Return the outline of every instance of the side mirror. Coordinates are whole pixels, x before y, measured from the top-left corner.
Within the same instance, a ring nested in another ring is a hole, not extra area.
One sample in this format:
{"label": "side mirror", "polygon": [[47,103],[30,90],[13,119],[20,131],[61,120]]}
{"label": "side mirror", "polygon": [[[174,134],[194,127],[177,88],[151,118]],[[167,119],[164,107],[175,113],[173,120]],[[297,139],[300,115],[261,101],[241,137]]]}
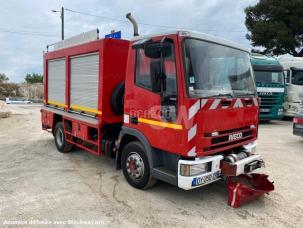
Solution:
{"label": "side mirror", "polygon": [[155,59],[160,58],[162,53],[162,57],[165,58],[170,57],[172,53],[172,48],[170,43],[166,42],[163,43],[159,42],[149,42],[144,45],[144,50],[146,57],[152,58]]}

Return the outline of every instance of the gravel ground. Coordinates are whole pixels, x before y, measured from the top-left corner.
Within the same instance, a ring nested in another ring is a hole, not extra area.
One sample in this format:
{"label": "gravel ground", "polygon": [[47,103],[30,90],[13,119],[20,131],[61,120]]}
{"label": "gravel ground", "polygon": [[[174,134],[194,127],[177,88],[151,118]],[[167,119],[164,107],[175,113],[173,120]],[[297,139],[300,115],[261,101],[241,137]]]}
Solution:
{"label": "gravel ground", "polygon": [[288,121],[274,121],[268,124],[261,124],[259,132],[258,152],[263,155],[266,165],[262,172],[269,174],[271,180],[275,181],[276,191],[269,195],[236,209],[227,206],[227,192],[223,183],[217,183],[190,191],[184,191],[165,183],[159,183],[152,189],[145,191],[135,189],[128,185],[120,171],[115,170],[114,161],[108,158],[100,158],[83,151],[77,151],[67,154],[57,152],[53,140],[52,135],[41,130],[39,106],[34,105],[19,105],[12,108],[19,111],[7,119],[0,119],[0,227],[9,223],[38,224],[34,227],[46,227],[41,224],[51,223],[63,227],[74,224],[79,227],[84,223],[93,223],[101,227],[140,227],[144,226],[155,227],[217,227],[221,226],[230,227],[302,227],[303,221],[303,139],[292,135],[292,123]]}

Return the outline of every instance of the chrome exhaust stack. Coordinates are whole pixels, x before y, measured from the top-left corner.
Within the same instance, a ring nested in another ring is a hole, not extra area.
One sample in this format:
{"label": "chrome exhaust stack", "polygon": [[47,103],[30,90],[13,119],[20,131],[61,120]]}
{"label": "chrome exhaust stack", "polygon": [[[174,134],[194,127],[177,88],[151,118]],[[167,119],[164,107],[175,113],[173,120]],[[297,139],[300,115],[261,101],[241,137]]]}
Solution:
{"label": "chrome exhaust stack", "polygon": [[138,25],[136,21],[132,16],[131,13],[127,13],[126,16],[127,19],[132,23],[134,32],[134,36],[139,36],[138,29]]}

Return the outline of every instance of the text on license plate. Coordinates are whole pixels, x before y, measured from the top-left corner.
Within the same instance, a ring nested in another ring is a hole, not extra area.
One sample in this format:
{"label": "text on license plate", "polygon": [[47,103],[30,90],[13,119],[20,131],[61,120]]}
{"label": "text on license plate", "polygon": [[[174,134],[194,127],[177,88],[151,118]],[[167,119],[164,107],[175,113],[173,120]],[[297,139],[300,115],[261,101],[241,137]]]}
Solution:
{"label": "text on license plate", "polygon": [[205,184],[209,182],[212,182],[214,180],[218,179],[218,178],[220,175],[220,171],[216,171],[218,172],[212,173],[211,174],[201,177],[199,177],[193,178],[192,182],[192,186],[197,186]]}

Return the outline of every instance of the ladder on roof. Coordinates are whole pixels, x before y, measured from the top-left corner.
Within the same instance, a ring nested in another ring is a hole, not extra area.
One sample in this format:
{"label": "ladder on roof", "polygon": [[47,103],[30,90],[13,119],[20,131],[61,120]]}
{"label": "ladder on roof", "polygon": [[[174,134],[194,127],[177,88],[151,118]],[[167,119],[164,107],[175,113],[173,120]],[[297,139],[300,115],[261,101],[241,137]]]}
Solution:
{"label": "ladder on roof", "polygon": [[47,45],[47,52],[48,52],[50,47],[53,47],[52,50],[53,51],[65,48],[74,46],[85,43],[97,40],[99,39],[99,30],[98,28],[87,32],[85,32],[80,34],[69,38],[55,43],[53,44]]}

